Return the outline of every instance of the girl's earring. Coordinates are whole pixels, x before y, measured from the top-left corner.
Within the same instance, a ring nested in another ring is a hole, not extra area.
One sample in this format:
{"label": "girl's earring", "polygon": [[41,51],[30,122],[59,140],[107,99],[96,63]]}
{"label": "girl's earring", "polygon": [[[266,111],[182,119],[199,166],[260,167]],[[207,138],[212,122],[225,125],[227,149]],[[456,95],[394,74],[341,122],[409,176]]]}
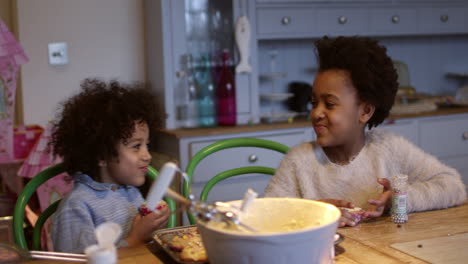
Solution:
{"label": "girl's earring", "polygon": [[101,167],[106,167],[107,165],[106,161],[100,160],[102,161],[99,161],[98,165]]}

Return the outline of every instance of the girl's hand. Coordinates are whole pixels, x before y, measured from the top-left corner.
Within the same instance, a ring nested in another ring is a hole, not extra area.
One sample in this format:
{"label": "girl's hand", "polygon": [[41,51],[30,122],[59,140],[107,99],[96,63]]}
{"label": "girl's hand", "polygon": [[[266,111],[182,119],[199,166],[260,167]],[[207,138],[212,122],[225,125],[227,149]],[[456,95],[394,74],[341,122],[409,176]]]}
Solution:
{"label": "girl's hand", "polygon": [[161,203],[161,209],[153,211],[145,216],[138,214],[134,218],[130,232],[126,239],[125,239],[129,246],[134,246],[146,243],[152,239],[152,233],[156,230],[165,227],[167,224],[168,218],[171,213],[166,203]]}
{"label": "girl's hand", "polygon": [[366,218],[371,218],[380,217],[385,211],[385,210],[390,208],[391,206],[391,197],[392,199],[391,185],[390,181],[387,179],[381,178],[377,179],[377,180],[379,184],[383,185],[383,193],[379,196],[377,200],[368,200],[368,202],[371,206],[364,212],[363,217]]}
{"label": "girl's hand", "polygon": [[350,226],[355,226],[360,221],[357,221],[352,213],[345,209],[343,208],[348,208],[353,209],[355,206],[350,202],[342,200],[332,199],[320,199],[322,200],[317,200],[319,201],[327,203],[334,205],[339,208],[341,212],[341,216],[339,222],[339,227]]}

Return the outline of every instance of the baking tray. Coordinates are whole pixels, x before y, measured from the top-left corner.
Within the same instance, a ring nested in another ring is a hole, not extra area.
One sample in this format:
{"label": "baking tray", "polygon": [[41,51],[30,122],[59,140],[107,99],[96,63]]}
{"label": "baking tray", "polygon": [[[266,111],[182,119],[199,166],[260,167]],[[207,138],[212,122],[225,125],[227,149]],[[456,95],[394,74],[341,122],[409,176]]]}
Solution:
{"label": "baking tray", "polygon": [[184,233],[185,232],[189,232],[193,229],[197,229],[197,225],[190,225],[188,226],[184,226],[164,229],[158,230],[153,233],[153,238],[155,243],[158,247],[162,248],[165,253],[170,256],[170,257],[175,263],[186,264],[204,264],[209,262],[201,262],[197,261],[189,262],[181,260],[179,254],[181,253],[171,250],[168,245],[168,242],[172,240],[173,237]]}
{"label": "baking tray", "polygon": [[[154,242],[158,248],[163,250],[171,259],[174,263],[187,264],[205,264],[209,262],[192,262],[182,261],[179,256],[180,252],[177,252],[170,249],[167,243],[172,240],[173,237],[181,234],[185,232],[189,232],[193,229],[197,229],[197,225],[190,225],[188,226],[184,226],[164,229],[158,230],[153,234],[153,238]],[[334,241],[334,245],[336,246],[345,240],[343,235],[337,232],[338,238]]]}

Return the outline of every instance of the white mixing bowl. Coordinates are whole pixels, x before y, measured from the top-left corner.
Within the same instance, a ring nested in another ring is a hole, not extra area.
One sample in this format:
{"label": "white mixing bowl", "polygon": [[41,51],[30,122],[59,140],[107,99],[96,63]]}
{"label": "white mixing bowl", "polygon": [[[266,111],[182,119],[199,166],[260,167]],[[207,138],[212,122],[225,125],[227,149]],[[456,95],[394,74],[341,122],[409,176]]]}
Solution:
{"label": "white mixing bowl", "polygon": [[[331,250],[334,244],[334,237],[341,212],[334,206],[329,204],[310,200],[293,198],[260,198],[255,200],[248,209],[248,213],[242,217],[242,222],[260,231],[256,233],[244,232],[222,228],[212,224],[199,221],[198,226],[211,264],[221,263],[226,264],[284,264],[307,263],[327,264],[332,263]],[[233,201],[229,203],[239,205],[241,201]]]}

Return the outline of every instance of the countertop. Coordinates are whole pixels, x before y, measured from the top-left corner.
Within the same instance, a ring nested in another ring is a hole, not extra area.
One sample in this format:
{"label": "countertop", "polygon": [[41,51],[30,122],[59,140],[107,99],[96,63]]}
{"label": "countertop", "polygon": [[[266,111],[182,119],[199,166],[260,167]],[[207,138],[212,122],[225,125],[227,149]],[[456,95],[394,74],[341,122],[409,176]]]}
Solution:
{"label": "countertop", "polygon": [[[233,134],[264,131],[306,127],[310,127],[311,125],[310,121],[305,118],[295,118],[293,122],[289,123],[290,122],[261,123],[257,124],[247,125],[227,126],[223,127],[222,126],[209,128],[187,128],[171,130],[161,130],[160,132],[171,137],[180,138],[186,138],[206,136],[212,136],[228,134]],[[425,117],[456,114],[468,113],[468,107],[446,107],[440,108],[434,111],[420,113],[396,115],[390,115],[385,122],[390,122],[393,120],[408,118],[412,118]]]}

